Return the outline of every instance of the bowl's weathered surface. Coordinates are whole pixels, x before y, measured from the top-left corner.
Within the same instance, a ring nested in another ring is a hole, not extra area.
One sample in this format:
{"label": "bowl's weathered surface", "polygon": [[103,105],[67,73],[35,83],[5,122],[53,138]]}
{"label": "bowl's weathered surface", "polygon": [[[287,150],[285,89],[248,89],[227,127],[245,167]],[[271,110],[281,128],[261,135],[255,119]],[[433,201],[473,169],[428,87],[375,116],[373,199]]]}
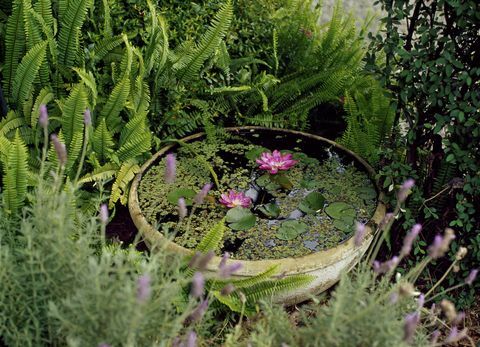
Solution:
{"label": "bowl's weathered surface", "polygon": [[[286,276],[298,274],[309,274],[316,278],[308,286],[278,295],[274,300],[288,304],[294,304],[308,299],[310,295],[319,293],[329,288],[338,281],[341,273],[350,269],[356,264],[371,243],[374,235],[374,230],[381,221],[385,215],[385,207],[383,203],[383,194],[380,190],[377,206],[373,216],[366,226],[366,235],[360,247],[355,247],[353,237],[335,247],[310,254],[302,257],[252,261],[240,260],[230,260],[234,262],[240,262],[244,267],[233,276],[237,279],[250,277],[258,274],[273,266],[278,266],[278,273]],[[138,194],[139,184],[145,171],[174,146],[172,145],[163,148],[144,164],[132,183],[128,203],[131,216],[136,226],[149,247],[156,244],[161,244],[169,251],[185,255],[189,255],[193,252],[167,239],[147,221],[139,207]],[[296,136],[308,137],[330,145],[353,157],[374,178],[374,171],[365,161],[349,150],[330,140],[318,136],[292,130],[274,129],[283,134],[287,133]],[[215,256],[208,266],[209,275],[214,276],[218,268],[221,258]],[[243,127],[239,128],[226,128],[230,132],[272,130],[259,127]],[[203,132],[181,139],[186,142],[203,137]]]}

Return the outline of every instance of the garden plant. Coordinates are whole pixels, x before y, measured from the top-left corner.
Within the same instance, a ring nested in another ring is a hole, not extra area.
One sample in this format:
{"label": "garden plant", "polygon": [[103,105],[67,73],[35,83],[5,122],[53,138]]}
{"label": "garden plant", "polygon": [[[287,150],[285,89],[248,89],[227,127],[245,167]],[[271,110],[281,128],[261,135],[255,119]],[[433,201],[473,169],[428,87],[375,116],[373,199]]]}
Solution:
{"label": "garden plant", "polygon": [[[480,253],[480,89],[480,3],[475,0],[376,0],[380,13],[360,19],[345,10],[337,0],[328,19],[322,14],[323,1],[305,0],[9,0],[0,2],[0,346],[433,346],[477,346],[480,336],[478,317]],[[329,283],[330,290],[310,292],[292,307],[281,296],[302,291],[318,279],[307,271],[291,274],[274,265],[253,273],[247,262],[290,259],[301,268],[304,257],[327,253],[338,247],[350,247],[356,258]],[[125,206],[138,197],[140,212],[160,239],[149,239],[142,225],[137,231]],[[276,136],[290,131],[315,133],[330,139],[323,146],[298,137]],[[230,131],[247,126],[264,131]],[[196,141],[182,141],[185,136],[195,137]]]}

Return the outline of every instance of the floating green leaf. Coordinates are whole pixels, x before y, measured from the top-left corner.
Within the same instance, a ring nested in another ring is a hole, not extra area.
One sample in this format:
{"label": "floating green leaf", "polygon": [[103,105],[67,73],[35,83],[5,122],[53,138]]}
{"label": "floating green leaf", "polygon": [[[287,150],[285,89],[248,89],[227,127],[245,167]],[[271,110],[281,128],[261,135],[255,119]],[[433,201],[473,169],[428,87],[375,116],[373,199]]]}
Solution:
{"label": "floating green leaf", "polygon": [[266,216],[271,218],[275,218],[279,216],[280,212],[280,208],[274,203],[267,203],[269,204],[262,205],[257,209]]}
{"label": "floating green leaf", "polygon": [[363,200],[367,200],[366,201],[375,199],[377,197],[377,193],[375,189],[371,187],[359,187],[356,191]]}
{"label": "floating green leaf", "polygon": [[226,215],[226,222],[229,223],[229,227],[234,230],[241,230],[243,231],[248,230],[254,226],[256,222],[256,217],[249,209],[241,207],[236,207],[229,210]]}
{"label": "floating green leaf", "polygon": [[292,189],[293,185],[286,175],[282,174],[277,174],[273,176],[273,181],[283,188],[288,190]]}
{"label": "floating green leaf", "polygon": [[192,200],[196,193],[194,190],[186,188],[179,188],[170,192],[167,196],[167,200],[171,203],[175,205],[177,205],[178,201],[178,199],[183,197],[185,200],[187,205],[191,205],[192,204]]}
{"label": "floating green leaf", "polygon": [[334,226],[340,230],[346,233],[350,232],[352,230],[354,222],[356,216],[356,212],[354,208],[350,205],[344,202],[334,202],[326,207],[325,211],[330,217],[334,219]]}
{"label": "floating green leaf", "polygon": [[250,150],[245,153],[245,157],[249,160],[254,160],[260,157],[261,154],[265,152],[269,152],[270,151],[266,148],[262,146],[255,146],[254,148]]}
{"label": "floating green leaf", "polygon": [[295,239],[295,238],[304,233],[308,231],[308,227],[305,223],[298,221],[292,220],[288,220],[284,222],[283,222],[278,231],[276,235],[277,238],[281,240],[286,240],[286,241]]}
{"label": "floating green leaf", "polygon": [[325,198],[321,193],[315,192],[310,192],[304,199],[300,204],[299,207],[300,210],[308,214],[315,214],[318,210],[322,209],[325,203]]}
{"label": "floating green leaf", "polygon": [[268,190],[275,190],[281,187],[280,186],[280,185],[272,180],[271,175],[269,174],[265,174],[256,179],[256,182],[259,186],[264,188]]}

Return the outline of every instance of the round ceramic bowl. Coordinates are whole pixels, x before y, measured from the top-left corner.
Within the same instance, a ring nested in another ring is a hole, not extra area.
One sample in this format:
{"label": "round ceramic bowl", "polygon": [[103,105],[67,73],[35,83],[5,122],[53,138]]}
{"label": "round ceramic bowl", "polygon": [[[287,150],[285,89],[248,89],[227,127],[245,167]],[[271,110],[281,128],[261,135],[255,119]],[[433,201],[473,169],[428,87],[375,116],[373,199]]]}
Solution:
{"label": "round ceramic bowl", "polygon": [[[253,261],[247,260],[230,260],[234,262],[240,262],[244,266],[233,277],[237,279],[247,278],[258,274],[273,266],[277,266],[278,273],[285,276],[301,274],[307,274],[313,276],[314,280],[307,286],[279,294],[275,297],[274,301],[289,304],[295,304],[306,300],[313,295],[326,290],[338,281],[342,272],[350,270],[360,259],[372,242],[376,227],[385,216],[384,195],[375,183],[378,193],[376,210],[370,220],[366,225],[366,234],[361,245],[355,247],[353,237],[346,240],[334,247],[300,257]],[[169,251],[184,255],[191,255],[192,251],[177,244],[166,238],[152,225],[146,219],[139,206],[138,193],[138,188],[143,176],[149,168],[158,162],[166,153],[175,149],[175,145],[170,145],[163,148],[144,164],[132,183],[128,203],[130,214],[137,228],[148,246],[162,244]],[[227,131],[241,135],[250,132],[263,132],[265,136],[286,135],[290,137],[307,139],[309,143],[318,142],[319,146],[330,146],[337,152],[349,157],[363,170],[368,173],[372,180],[375,175],[373,168],[359,156],[335,142],[322,137],[298,131],[257,127],[235,127],[226,129]],[[214,257],[208,265],[207,271],[209,276],[215,276],[221,257]],[[202,139],[205,134],[199,133],[181,139],[186,142]]]}

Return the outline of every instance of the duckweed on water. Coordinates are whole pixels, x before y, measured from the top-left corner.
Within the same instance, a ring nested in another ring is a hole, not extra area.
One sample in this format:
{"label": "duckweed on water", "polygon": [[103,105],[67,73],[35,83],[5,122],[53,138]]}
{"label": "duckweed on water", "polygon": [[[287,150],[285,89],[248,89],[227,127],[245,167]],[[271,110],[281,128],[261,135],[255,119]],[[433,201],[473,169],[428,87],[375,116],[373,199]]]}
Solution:
{"label": "duckweed on water", "polygon": [[[215,144],[198,141],[177,149],[177,175],[174,183],[168,184],[164,182],[165,158],[149,169],[142,179],[138,192],[141,210],[148,221],[162,232],[175,236],[173,241],[187,248],[194,248],[213,224],[227,215],[227,229],[219,254],[229,251],[233,258],[248,260],[271,259],[302,256],[334,246],[352,236],[354,221],[367,222],[375,210],[377,193],[367,174],[356,169],[353,163],[348,163],[327,149],[330,158],[320,161],[301,152],[299,147],[292,151],[280,149],[282,153],[291,153],[298,163],[274,176],[259,170],[255,160],[267,149],[237,138],[235,144],[231,141]],[[219,202],[220,195],[230,190],[244,193],[253,203],[249,209],[238,207],[229,210]],[[192,198],[207,183],[212,182],[211,167],[217,173],[219,186],[212,189],[202,205],[193,205]],[[176,202],[180,196],[185,198],[189,209],[189,217],[179,223]],[[191,229],[186,232],[187,224]]]}

